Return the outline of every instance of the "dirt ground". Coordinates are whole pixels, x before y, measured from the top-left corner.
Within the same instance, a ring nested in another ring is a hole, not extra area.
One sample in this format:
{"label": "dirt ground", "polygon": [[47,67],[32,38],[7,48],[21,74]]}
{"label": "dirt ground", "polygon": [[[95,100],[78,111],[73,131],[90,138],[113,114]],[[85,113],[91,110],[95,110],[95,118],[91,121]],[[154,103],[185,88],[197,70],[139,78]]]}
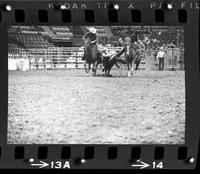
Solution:
{"label": "dirt ground", "polygon": [[26,72],[12,71],[9,72],[9,93],[8,116],[8,143],[13,144],[110,144],[179,144],[184,143],[185,129],[185,84],[183,71],[176,72],[172,71],[139,71],[137,76],[130,78],[126,77],[127,72],[123,70],[111,70],[113,77],[105,77],[101,76],[91,77],[86,77],[84,70],[35,70]]}

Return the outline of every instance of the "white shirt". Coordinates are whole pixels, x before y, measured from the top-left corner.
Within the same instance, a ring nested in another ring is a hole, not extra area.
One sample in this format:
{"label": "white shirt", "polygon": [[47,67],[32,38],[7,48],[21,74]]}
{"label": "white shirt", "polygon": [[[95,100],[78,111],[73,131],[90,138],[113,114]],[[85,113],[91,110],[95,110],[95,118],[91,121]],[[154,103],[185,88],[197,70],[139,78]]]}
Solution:
{"label": "white shirt", "polygon": [[165,58],[165,52],[163,51],[159,51],[157,55],[157,59],[160,58]]}

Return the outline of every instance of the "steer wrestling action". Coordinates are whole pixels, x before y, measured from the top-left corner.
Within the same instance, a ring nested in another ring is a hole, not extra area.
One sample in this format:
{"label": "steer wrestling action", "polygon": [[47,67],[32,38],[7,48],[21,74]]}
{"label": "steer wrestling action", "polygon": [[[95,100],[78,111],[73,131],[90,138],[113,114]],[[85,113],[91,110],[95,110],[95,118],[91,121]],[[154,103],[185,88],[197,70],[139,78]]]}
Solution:
{"label": "steer wrestling action", "polygon": [[[126,37],[123,41],[121,38],[122,48],[122,49],[115,52],[117,53],[114,54],[109,56],[105,54],[105,50],[101,52],[99,51],[97,43],[98,43],[98,39],[96,29],[92,27],[90,27],[89,29],[88,27],[88,32],[84,35],[83,40],[84,38],[84,54],[82,58],[85,62],[84,65],[87,75],[89,75],[89,73],[92,69],[92,75],[96,75],[97,68],[99,64],[103,64],[103,67],[102,72],[105,72],[105,76],[111,76],[110,73],[111,70],[114,65],[119,68],[121,67],[118,64],[118,63],[127,65],[128,71],[128,77],[135,76],[138,68],[141,61],[141,56],[142,50],[137,42],[132,43],[130,37]],[[125,59],[123,59],[119,58],[124,54]],[[134,70],[134,64],[136,64],[136,68]],[[91,66],[92,64],[92,68],[91,70]]]}

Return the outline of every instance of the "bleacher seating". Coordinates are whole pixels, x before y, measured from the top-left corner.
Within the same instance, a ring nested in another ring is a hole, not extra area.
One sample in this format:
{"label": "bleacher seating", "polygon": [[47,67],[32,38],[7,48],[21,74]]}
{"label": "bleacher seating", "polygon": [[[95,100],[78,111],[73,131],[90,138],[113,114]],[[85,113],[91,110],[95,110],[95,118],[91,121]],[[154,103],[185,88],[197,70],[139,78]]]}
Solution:
{"label": "bleacher seating", "polygon": [[83,36],[84,34],[84,27],[78,26],[73,26],[72,28],[73,36]]}
{"label": "bleacher seating", "polygon": [[27,48],[43,48],[52,47],[53,45],[54,44],[50,43],[45,39],[41,36],[36,34],[15,34],[14,37],[15,37],[17,41],[22,42],[25,46]]}
{"label": "bleacher seating", "polygon": [[85,28],[80,26],[74,26],[72,27],[73,37],[73,41],[72,39],[73,46],[77,47],[75,46],[79,47],[83,46],[84,42],[83,44],[83,39],[82,39],[85,32]]}
{"label": "bleacher seating", "polygon": [[33,48],[45,48],[52,47],[53,45],[53,43],[50,43],[42,34],[42,32],[46,32],[40,27],[30,26],[16,26],[14,27],[10,27],[8,31],[10,32],[9,37],[10,37],[12,44],[14,41],[15,45],[19,45],[20,42],[24,47],[28,49]]}
{"label": "bleacher seating", "polygon": [[74,37],[73,38],[73,46],[75,46],[80,47],[84,45],[84,40],[83,42],[82,36],[76,36]]}
{"label": "bleacher seating", "polygon": [[[139,37],[140,39],[144,39],[144,36],[148,35],[148,39],[149,37],[151,41],[151,47],[156,48],[154,47],[158,47],[162,45],[167,45],[171,43],[172,42],[176,45],[177,37],[176,29],[180,29],[180,28],[161,26],[157,26],[153,27],[149,26],[142,26],[144,27],[138,26],[132,26],[134,27],[126,26],[112,26],[111,29],[114,36],[114,38],[116,38],[122,36],[129,36],[134,33],[136,33],[137,36],[139,33]],[[180,41],[183,39],[183,33],[181,33],[179,37]]]}
{"label": "bleacher seating", "polygon": [[95,26],[95,27],[97,30],[97,36],[100,37],[106,37],[106,35],[105,28],[102,26]]}
{"label": "bleacher seating", "polygon": [[70,28],[68,27],[63,26],[65,27],[60,26],[62,27],[51,27],[51,29],[55,35],[54,36],[52,39],[56,41],[63,40],[69,41],[70,42],[72,40],[73,34],[70,30]]}
{"label": "bleacher seating", "polygon": [[[71,27],[67,26],[12,26],[14,27],[9,27],[8,31],[11,38],[9,41],[13,50],[14,47],[18,47],[30,49],[31,48],[47,48],[57,46],[61,47],[72,46],[83,47],[83,36],[87,31],[87,27],[82,26],[75,26]],[[118,41],[121,36],[131,36],[131,34],[136,33],[142,41],[146,36],[151,42],[150,44],[152,48],[158,47],[164,44],[165,45],[169,44],[172,42],[176,42],[177,40],[176,28],[171,27],[171,28],[163,26],[152,27],[150,26],[114,26],[110,27],[100,26],[93,26],[97,29],[98,41],[99,39],[99,44],[104,45],[108,45],[116,46],[118,45]],[[183,43],[183,33],[180,33],[179,40]]]}

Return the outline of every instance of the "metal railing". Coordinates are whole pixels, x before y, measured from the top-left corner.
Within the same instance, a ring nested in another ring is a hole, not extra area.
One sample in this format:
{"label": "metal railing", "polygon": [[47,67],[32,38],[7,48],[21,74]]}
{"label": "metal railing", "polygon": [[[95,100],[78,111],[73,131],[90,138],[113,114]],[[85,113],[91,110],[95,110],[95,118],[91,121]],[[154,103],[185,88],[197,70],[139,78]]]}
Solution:
{"label": "metal railing", "polygon": [[[8,53],[8,58],[11,60],[24,60],[29,65],[28,69],[42,69],[69,68],[84,68],[84,61],[81,60],[84,53],[83,48],[84,47],[52,47],[54,48],[42,49],[19,49],[15,50],[15,54]],[[181,69],[184,69],[184,60],[181,62],[179,62],[180,58],[180,54],[179,50],[175,49],[171,50],[170,48],[167,52],[168,59],[167,57],[169,69],[180,69],[177,67],[181,65]],[[106,50],[109,56],[117,53],[115,52],[122,49],[122,47],[107,47]],[[142,59],[142,61],[140,67],[142,66],[141,70],[142,69],[145,69],[145,63],[149,56],[153,56],[151,54],[147,54],[147,50]],[[101,51],[105,49],[104,47],[99,47],[100,52]],[[123,59],[123,54],[122,57]]]}
{"label": "metal railing", "polygon": [[[84,53],[84,51],[83,47],[62,47],[64,48],[58,47],[51,47],[53,48],[41,49],[18,49],[14,51],[18,53],[12,54],[8,54],[8,58],[11,59],[22,59],[28,61],[29,61],[29,69],[53,68],[83,68],[85,62],[81,60]],[[115,54],[117,50],[121,50],[123,48],[121,47],[107,47],[106,50],[109,56],[110,55]],[[99,48],[100,52],[106,48],[100,47]]]}

